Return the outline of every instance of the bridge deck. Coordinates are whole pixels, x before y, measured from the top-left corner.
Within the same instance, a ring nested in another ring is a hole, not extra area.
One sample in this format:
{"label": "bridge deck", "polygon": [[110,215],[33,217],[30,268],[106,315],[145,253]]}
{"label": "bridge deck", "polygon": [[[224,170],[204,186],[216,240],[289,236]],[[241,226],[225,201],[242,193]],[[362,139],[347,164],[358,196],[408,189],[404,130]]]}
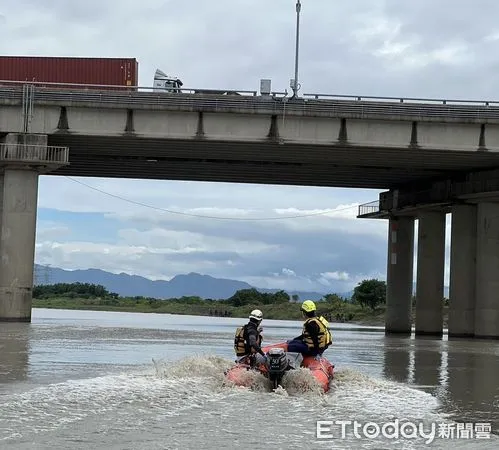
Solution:
{"label": "bridge deck", "polygon": [[[49,145],[70,147],[70,164],[52,173],[58,175],[212,181],[389,189],[418,181],[445,178],[469,171],[499,167],[499,105],[492,102],[458,102],[412,99],[318,98],[314,95],[292,100],[279,96],[235,95],[146,92],[134,90],[114,90],[49,87],[35,87],[33,105],[35,113],[46,107],[47,113],[36,117],[39,133],[47,133]],[[164,134],[165,124],[170,118],[177,134],[181,128],[187,129],[183,119],[190,113],[189,130],[195,126],[192,112],[210,117],[211,129],[201,138],[193,133],[184,137]],[[11,108],[11,117],[17,119],[23,100],[23,86],[0,86],[0,107]],[[71,112],[68,129],[58,129],[64,108]],[[275,139],[265,136],[272,126],[272,119],[278,128],[287,120]],[[138,117],[133,131],[126,132],[127,114]],[[247,124],[253,135],[244,141],[237,134]],[[411,127],[419,127],[419,143],[412,144]],[[293,134],[294,127],[303,127],[304,135]],[[223,123],[238,114],[240,122]],[[92,114],[93,107],[102,114],[96,119]],[[19,130],[0,129],[0,133],[15,132]],[[346,135],[344,141],[339,138],[342,132]],[[97,127],[87,132],[87,126]],[[455,150],[453,144],[463,147]]]}

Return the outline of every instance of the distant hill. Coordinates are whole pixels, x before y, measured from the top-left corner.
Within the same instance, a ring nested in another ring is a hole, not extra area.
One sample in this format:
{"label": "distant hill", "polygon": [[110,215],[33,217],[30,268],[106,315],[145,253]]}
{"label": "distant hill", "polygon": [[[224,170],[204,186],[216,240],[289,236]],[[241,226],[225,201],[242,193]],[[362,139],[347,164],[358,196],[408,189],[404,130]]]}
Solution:
{"label": "distant hill", "polygon": [[[124,273],[116,274],[98,269],[72,270],[65,270],[60,268],[35,265],[35,284],[73,283],[77,282],[97,284],[105,286],[109,291],[117,293],[122,296],[140,296],[164,299],[186,296],[198,296],[202,298],[221,299],[230,298],[237,290],[255,288],[262,292],[275,292],[279,289],[265,289],[252,286],[245,282],[236,280],[219,278],[193,273],[178,275],[174,277],[169,281],[163,280],[154,281],[137,275],[129,275]],[[323,297],[324,293],[312,292],[287,291],[290,296],[298,295],[300,300],[308,299],[318,300]],[[340,294],[341,295],[350,297],[352,293]]]}
{"label": "distant hill", "polygon": [[[124,273],[116,274],[98,269],[66,270],[60,268],[35,265],[35,284],[73,283],[77,282],[97,284],[105,286],[109,291],[118,293],[122,296],[140,296],[163,299],[187,296],[197,296],[207,299],[225,299],[231,297],[237,290],[255,288],[261,292],[277,293],[278,289],[270,289],[255,287],[243,281],[213,277],[196,273],[177,275],[169,281],[163,280],[154,281],[137,275],[129,275]],[[297,295],[300,300],[310,299],[319,301],[325,294],[319,292],[287,291],[290,296]],[[346,298],[351,298],[353,291],[336,294]],[[444,290],[444,296],[448,298],[450,289],[445,285]],[[415,292],[415,282],[413,290]]]}

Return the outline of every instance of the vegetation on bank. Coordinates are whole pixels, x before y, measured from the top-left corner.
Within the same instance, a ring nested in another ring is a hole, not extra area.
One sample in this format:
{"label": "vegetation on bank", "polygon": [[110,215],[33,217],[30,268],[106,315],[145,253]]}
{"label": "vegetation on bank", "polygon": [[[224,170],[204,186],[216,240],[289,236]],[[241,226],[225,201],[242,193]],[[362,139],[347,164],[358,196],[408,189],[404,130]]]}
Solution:
{"label": "vegetation on bank", "polygon": [[[44,308],[73,309],[133,312],[146,312],[247,318],[250,311],[256,308],[263,309],[265,319],[290,320],[301,320],[299,303],[306,299],[291,298],[284,290],[273,293],[262,293],[254,289],[239,290],[228,299],[204,299],[195,296],[167,299],[157,299],[138,296],[134,297],[122,297],[116,293],[109,292],[104,286],[86,283],[61,283],[57,284],[35,286],[33,293],[33,307]],[[374,279],[361,281],[356,287],[350,299],[327,293],[321,300],[316,302],[318,313],[323,315],[331,322],[348,322],[372,325],[384,325],[386,293],[386,282]]]}

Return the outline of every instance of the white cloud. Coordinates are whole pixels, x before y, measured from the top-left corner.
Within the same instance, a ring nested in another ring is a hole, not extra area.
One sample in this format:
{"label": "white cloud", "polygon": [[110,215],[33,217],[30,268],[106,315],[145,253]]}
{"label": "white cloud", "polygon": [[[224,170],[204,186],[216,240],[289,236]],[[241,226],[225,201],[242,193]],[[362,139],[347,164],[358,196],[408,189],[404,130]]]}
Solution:
{"label": "white cloud", "polygon": [[350,275],[345,272],[341,272],[335,271],[333,272],[327,272],[321,273],[321,279],[326,280],[324,281],[329,282],[331,280],[336,280],[347,281],[350,279]]}
{"label": "white cloud", "polygon": [[237,239],[239,240],[214,236],[207,236],[200,233],[195,233],[184,231],[178,231],[154,228],[144,232],[134,229],[122,229],[117,232],[124,245],[138,246],[138,248],[153,249],[160,253],[165,254],[175,253],[179,254],[200,253],[198,252],[214,253],[223,249],[224,252],[234,252],[240,254],[262,254],[262,258],[266,252],[275,251],[279,250],[278,246],[270,245],[256,241]]}
{"label": "white cloud", "polygon": [[494,31],[484,37],[482,41],[487,42],[492,41],[490,42],[498,41],[499,39],[499,31]]}
{"label": "white cloud", "polygon": [[[49,264],[71,270],[85,268],[99,268],[114,273],[120,273],[137,274],[152,279],[169,279],[179,273],[191,272],[192,266],[188,261],[179,260],[175,262],[176,271],[165,272],[164,267],[173,252],[169,249],[157,247],[153,248],[147,246],[115,245],[109,244],[105,245],[88,242],[40,242],[36,244],[37,260],[41,264]],[[196,260],[197,271],[209,273],[219,269],[220,261],[205,260],[201,259]],[[227,266],[231,265],[226,261]]]}
{"label": "white cloud", "polygon": [[40,221],[37,223],[36,236],[37,241],[51,240],[56,239],[69,234],[71,230],[66,226],[62,226],[56,222],[52,221]]}
{"label": "white cloud", "polygon": [[296,273],[292,270],[287,268],[283,268],[282,270],[282,274],[286,276],[292,277],[296,277]]}

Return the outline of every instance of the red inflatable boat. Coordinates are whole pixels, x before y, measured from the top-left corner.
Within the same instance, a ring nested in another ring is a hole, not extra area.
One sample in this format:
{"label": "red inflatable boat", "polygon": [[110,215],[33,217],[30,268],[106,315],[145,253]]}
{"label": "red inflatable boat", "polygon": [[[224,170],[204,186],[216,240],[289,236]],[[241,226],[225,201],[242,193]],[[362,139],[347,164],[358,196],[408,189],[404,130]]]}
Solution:
{"label": "red inflatable boat", "polygon": [[334,376],[334,365],[323,356],[318,357],[304,356],[298,353],[287,353],[288,343],[279,343],[262,347],[263,352],[267,355],[267,364],[251,365],[249,360],[243,363],[237,363],[225,373],[227,379],[237,385],[249,387],[250,379],[244,375],[247,371],[252,370],[259,372],[269,379],[272,389],[277,388],[286,372],[300,367],[309,369],[316,380],[322,388],[324,392],[328,392],[330,388],[330,383]]}

